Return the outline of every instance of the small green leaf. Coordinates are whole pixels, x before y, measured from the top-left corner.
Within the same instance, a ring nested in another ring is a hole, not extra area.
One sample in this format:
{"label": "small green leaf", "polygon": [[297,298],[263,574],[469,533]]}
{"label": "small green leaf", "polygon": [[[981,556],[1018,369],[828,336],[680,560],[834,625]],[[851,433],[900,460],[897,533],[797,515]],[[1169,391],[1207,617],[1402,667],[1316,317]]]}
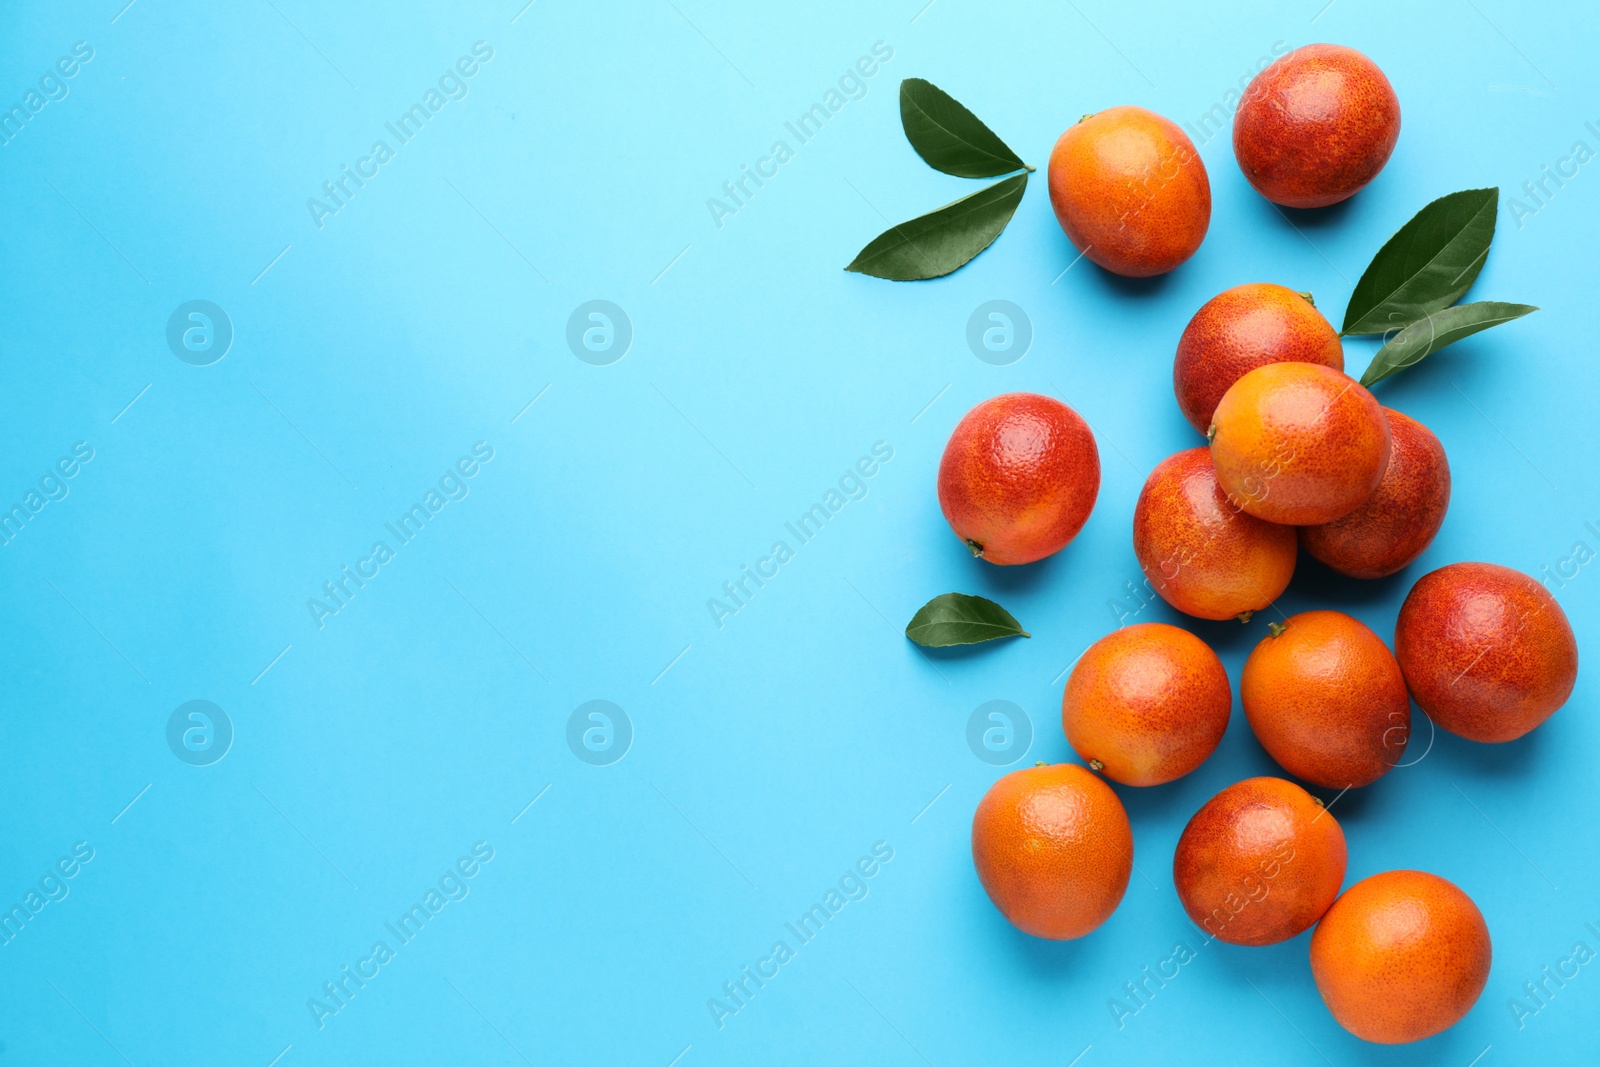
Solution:
{"label": "small green leaf", "polygon": [[979,643],[1009,636],[1031,637],[1010,613],[998,604],[986,598],[957,593],[949,593],[935,597],[918,610],[906,628],[906,637],[925,647],[941,647]]}
{"label": "small green leaf", "polygon": [[1494,234],[1498,199],[1498,187],[1453,192],[1428,204],[1387,241],[1363,273],[1349,300],[1341,333],[1345,335],[1379,334],[1408,325],[1454,303],[1467,291],[1483,266]]}
{"label": "small green leaf", "polygon": [[919,280],[946,276],[972,259],[996,240],[1019,206],[1028,180],[1026,172],[996,183],[980,191],[886,230],[865,247],[845,269],[895,281]]}
{"label": "small green leaf", "polygon": [[935,85],[921,78],[907,78],[900,84],[900,110],[905,135],[918,154],[933,168],[952,175],[970,178],[997,177],[1025,168],[1026,164],[996,135],[968,109]]}
{"label": "small green leaf", "polygon": [[1434,313],[1404,328],[1377,352],[1361,379],[1361,384],[1368,387],[1418,362],[1428,355],[1462,338],[1538,310],[1535,306],[1491,301],[1483,301],[1449,307]]}

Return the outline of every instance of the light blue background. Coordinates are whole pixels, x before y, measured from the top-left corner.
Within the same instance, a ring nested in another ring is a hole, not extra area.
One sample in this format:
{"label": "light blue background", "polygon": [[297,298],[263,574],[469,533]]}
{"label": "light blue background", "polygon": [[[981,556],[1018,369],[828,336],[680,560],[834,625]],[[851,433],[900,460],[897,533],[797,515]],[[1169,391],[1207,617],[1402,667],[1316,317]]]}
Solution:
{"label": "light blue background", "polygon": [[[1057,717],[1063,675],[1138,577],[1128,526],[1142,479],[1166,454],[1198,443],[1170,395],[1171,352],[1189,315],[1223,287],[1264,279],[1310,290],[1335,321],[1371,253],[1414,211],[1443,192],[1497,183],[1508,198],[1582,140],[1600,150],[1595,11],[1576,2],[1528,10],[1505,0],[1301,3],[814,3],[787,7],[691,0],[313,4],[304,0],[108,0],[0,14],[0,102],[10,108],[79,40],[95,55],[1,153],[1,496],[7,509],[80,440],[95,456],[0,554],[6,610],[0,902],[9,908],[79,841],[95,856],[0,954],[0,1064],[648,1064],[1327,1062],[1341,1065],[1575,1062],[1600,1016],[1600,964],[1589,964],[1519,1030],[1507,1001],[1600,927],[1592,668],[1563,712],[1523,742],[1488,748],[1440,735],[1425,759],[1334,805],[1350,842],[1349,881],[1396,866],[1434,870],[1466,888],[1488,917],[1496,952],[1484,998],[1460,1026],[1416,1048],[1367,1047],[1334,1024],[1311,984],[1305,936],[1268,949],[1209,946],[1119,1030],[1108,1002],[1181,941],[1197,944],[1171,886],[1170,855],[1188,815],[1227,783],[1275,770],[1238,714],[1215,757],[1178,784],[1122,794],[1134,824],[1138,870],[1115,917],[1088,939],[1055,945],[1015,933],[989,905],[970,867],[969,815],[998,770],[967,749],[966,719],[985,700],[1014,700],[1033,720],[1030,761],[1070,759]],[[1306,564],[1278,609],[1343,608],[1386,635],[1413,579],[1452,560],[1490,560],[1537,573],[1600,541],[1595,473],[1597,164],[1591,162],[1520,226],[1503,198],[1498,242],[1471,296],[1537,303],[1539,314],[1459,344],[1377,391],[1442,437],[1455,475],[1451,513],[1425,558],[1393,580],[1350,585]],[[1129,284],[1079,262],[1052,218],[1041,177],[1053,139],[1082,113],[1131,102],[1193,124],[1273,50],[1322,39],[1362,48],[1386,69],[1405,109],[1397,153],[1376,183],[1347,205],[1290,222],[1246,186],[1224,133],[1199,146],[1214,185],[1212,231],[1196,257],[1164,280]],[[938,514],[933,475],[948,431],[973,403],[1011,389],[1061,394],[1094,425],[1105,470],[1098,508],[1073,546],[1038,566],[1004,571],[970,560]],[[966,103],[1040,171],[1000,241],[952,278],[898,286],[839,269],[884,227],[979,188],[923,166],[899,132],[896,85],[927,77]],[[494,58],[320,230],[305,205],[479,40]],[[305,605],[480,440],[495,457],[320,630]],[[495,858],[321,1030],[306,1006],[480,840]],[[721,629],[705,606],[879,440],[894,458]],[[738,213],[716,225],[706,204],[880,40],[894,56]],[[900,632],[926,598],[954,589],[1001,599],[1035,637],[957,655],[920,653]],[[224,307],[236,333],[225,359],[195,368],[166,348],[167,317],[193,298]],[[1024,307],[1036,334],[1025,359],[996,368],[967,348],[967,316],[991,298]],[[194,768],[167,748],[168,715],[193,698],[220,704],[236,730],[224,760]],[[619,363],[593,367],[567,349],[567,317],[591,298],[625,307],[635,338]],[[594,698],[618,703],[636,731],[625,759],[592,767],[566,745],[568,715]],[[880,840],[894,855],[810,945],[784,931]],[[797,955],[719,1030],[705,1003],[782,937]],[[1600,612],[1600,567],[1590,563],[1557,591],[1588,657]],[[1233,676],[1265,625],[1193,624],[1157,603],[1136,618],[1185,623],[1217,646]],[[1346,345],[1358,374],[1375,345]]]}

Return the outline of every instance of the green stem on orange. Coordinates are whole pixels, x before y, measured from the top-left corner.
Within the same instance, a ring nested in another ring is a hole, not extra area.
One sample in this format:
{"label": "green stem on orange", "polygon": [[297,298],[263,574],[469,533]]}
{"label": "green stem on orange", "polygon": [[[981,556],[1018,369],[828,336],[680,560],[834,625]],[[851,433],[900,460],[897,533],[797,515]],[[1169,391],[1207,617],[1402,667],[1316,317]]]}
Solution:
{"label": "green stem on orange", "polygon": [[1285,624],[1274,622],[1268,622],[1268,629],[1271,636],[1275,638],[1280,636],[1287,628]]}

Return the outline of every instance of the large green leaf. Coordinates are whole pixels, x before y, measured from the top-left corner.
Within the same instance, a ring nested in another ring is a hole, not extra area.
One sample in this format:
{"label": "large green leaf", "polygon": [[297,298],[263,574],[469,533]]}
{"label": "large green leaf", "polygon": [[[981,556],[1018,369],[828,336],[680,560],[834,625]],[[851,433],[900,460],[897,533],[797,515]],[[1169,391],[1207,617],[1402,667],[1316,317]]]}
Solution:
{"label": "large green leaf", "polygon": [[1483,266],[1493,237],[1497,213],[1498,187],[1462,191],[1446,195],[1427,205],[1386,242],[1357,282],[1348,305],[1341,333],[1345,335],[1378,334],[1404,327],[1454,303],[1467,291]]}
{"label": "large green leaf", "polygon": [[997,603],[982,597],[950,592],[934,598],[917,611],[906,629],[906,637],[926,647],[940,647],[978,643],[1010,636],[1030,637],[1013,616]]}
{"label": "large green leaf", "polygon": [[983,251],[1000,235],[1020,203],[1028,180],[1026,172],[996,183],[980,191],[887,230],[864,247],[846,269],[876,277],[900,281],[935,278],[949,274]]}
{"label": "large green leaf", "polygon": [[998,177],[1025,168],[1026,164],[996,135],[968,109],[935,85],[921,78],[906,78],[900,84],[900,110],[905,135],[918,154],[931,166],[945,173],[968,178]]}
{"label": "large green leaf", "polygon": [[1361,379],[1362,386],[1370,386],[1418,362],[1428,355],[1462,338],[1539,310],[1533,306],[1492,301],[1483,301],[1450,307],[1440,310],[1404,328],[1377,352]]}

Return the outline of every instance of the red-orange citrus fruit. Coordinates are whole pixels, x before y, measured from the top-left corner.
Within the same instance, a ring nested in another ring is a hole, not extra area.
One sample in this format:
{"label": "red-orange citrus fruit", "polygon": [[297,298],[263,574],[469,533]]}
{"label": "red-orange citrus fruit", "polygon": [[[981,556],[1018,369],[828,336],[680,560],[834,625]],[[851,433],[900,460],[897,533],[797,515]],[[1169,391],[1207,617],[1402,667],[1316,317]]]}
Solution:
{"label": "red-orange citrus fruit", "polygon": [[1297,777],[1327,788],[1340,789],[1372,783],[1401,761],[1409,740],[1410,704],[1401,670],[1384,642],[1363,623],[1341,612],[1324,610],[1295,614],[1282,624],[1268,624],[1273,633],[1262,640],[1248,656],[1241,677],[1241,702],[1256,738],[1272,758]]}
{"label": "red-orange citrus fruit", "polygon": [[1401,121],[1399,101],[1387,78],[1373,61],[1356,50],[1332,44],[1312,44],[1287,53],[1255,77],[1245,92],[1234,119],[1233,141],[1236,158],[1245,177],[1263,196],[1276,203],[1295,208],[1323,207],[1349,198],[1374,179],[1389,159],[1399,136]]}
{"label": "red-orange citrus fruit", "polygon": [[1193,316],[1180,338],[1174,363],[1174,391],[1183,416],[1201,433],[1207,432],[1218,403],[1231,385],[1249,371],[1269,363],[1286,362],[1318,363],[1342,372],[1344,365],[1342,345],[1335,330],[1314,306],[1309,296],[1276,284],[1254,283],[1234,287],[1212,298]]}
{"label": "red-orange citrus fruit", "polygon": [[1444,520],[1452,490],[1448,461],[1439,440],[1422,424],[1397,411],[1385,408],[1392,443],[1388,465],[1376,491],[1367,501],[1348,514],[1327,524],[1299,527],[1300,543],[1306,552],[1333,569],[1350,577],[1373,579],[1396,573],[1416,559],[1433,540]]}
{"label": "red-orange citrus fruit", "polygon": [[1097,641],[1079,658],[1064,689],[1062,711],[1065,735],[1075,751],[1112,780],[1128,785],[1149,786],[1167,783],[1194,770],[1211,754],[1225,733],[1231,709],[1231,686],[1219,657],[1199,637],[1179,628],[1159,622],[1122,627]]}
{"label": "red-orange citrus fruit", "polygon": [[1012,924],[1032,936],[1058,940],[1074,939],[1092,932],[1111,916],[1126,891],[1132,868],[1133,844],[1130,822],[1119,799],[1106,783],[1082,766],[1065,764],[1018,769],[997,781],[978,804],[972,827],[972,853],[978,877],[993,903]]}
{"label": "red-orange citrus fruit", "polygon": [[1316,986],[1335,1019],[1351,1033],[1369,1042],[1388,1044],[1415,1042],[1448,1029],[1468,1013],[1485,987],[1492,959],[1491,936],[1482,914],[1469,896],[1445,878],[1414,870],[1394,870],[1372,876],[1353,885],[1329,909],[1312,936],[1309,957]]}
{"label": "red-orange citrus fruit", "polygon": [[1085,116],[1061,136],[1050,155],[1047,177],[1051,202],[1060,225],[1081,254],[1105,269],[1124,276],[1143,277],[1169,272],[1195,253],[1207,232],[1211,209],[1211,191],[1205,167],[1188,136],[1172,121],[1138,106],[1120,106]]}
{"label": "red-orange citrus fruit", "polygon": [[1294,530],[1252,516],[1230,501],[1217,483],[1209,449],[1198,447],[1174,454],[1161,462],[1148,477],[1136,504],[1133,526],[1134,549],[1148,584],[1175,609],[1203,619],[1220,620],[1238,617],[1245,620],[1274,601],[1288,585],[1296,565],[1297,548]]}
{"label": "red-orange citrus fruit", "polygon": [[1578,645],[1565,612],[1542,584],[1522,572],[1495,564],[1463,562],[1437,569],[1417,580],[1400,609],[1395,632],[1396,655],[1413,698],[1439,727],[1473,741],[1492,742],[1512,741],[1537,727],[1566,702],[1575,685],[1578,668]]}
{"label": "red-orange citrus fruit", "polygon": [[1030,563],[1059,551],[1076,536],[1094,507],[1101,476],[1097,446],[1088,425],[1072,408],[1050,397],[1025,392],[997,396],[975,406],[959,422],[945,448],[938,474],[938,497],[946,520],[974,555],[1001,565]]}
{"label": "red-orange citrus fruit", "polygon": [[1229,497],[1246,511],[1267,521],[1290,525],[1324,524],[1349,513],[1370,498],[1380,483],[1388,463],[1391,446],[1389,425],[1372,393],[1339,371],[1318,364],[1291,362],[1264,365],[1245,374],[1228,389],[1214,412],[1210,444],[1217,480]]}
{"label": "red-orange citrus fruit", "polygon": [[1300,786],[1275,776],[1243,780],[1221,791],[1203,806],[1185,827],[1174,855],[1174,885],[1189,917],[1210,935],[1233,944],[1258,946],[1276,943],[1298,935],[1318,921],[1337,897],[1346,869],[1347,854],[1344,833],[1334,817]]}

